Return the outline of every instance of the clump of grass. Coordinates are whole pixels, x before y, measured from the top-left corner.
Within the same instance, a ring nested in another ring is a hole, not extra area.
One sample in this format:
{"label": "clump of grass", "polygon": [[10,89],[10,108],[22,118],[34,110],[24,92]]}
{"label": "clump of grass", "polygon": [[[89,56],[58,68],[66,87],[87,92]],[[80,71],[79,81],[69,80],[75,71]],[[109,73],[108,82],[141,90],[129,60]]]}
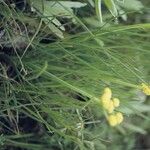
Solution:
{"label": "clump of grass", "polygon": [[[8,38],[13,46],[14,54],[9,56],[10,60],[15,63],[16,74],[18,78],[7,76],[10,74],[6,70],[4,63],[1,63],[1,75],[3,77],[0,83],[0,116],[1,133],[0,142],[2,149],[14,149],[19,148],[32,150],[49,149],[125,149],[132,149],[136,147],[135,133],[144,135],[149,134],[149,113],[150,109],[147,98],[141,90],[140,85],[149,81],[149,32],[150,24],[143,24],[120,26],[111,27],[99,30],[89,30],[77,16],[73,17],[79,22],[81,27],[86,31],[49,44],[40,43],[41,36],[40,31],[42,32],[42,22],[40,22],[38,28],[32,36],[28,32],[24,35],[28,44],[19,53],[17,48],[13,45],[12,36],[11,32],[13,28],[6,28]],[[113,91],[113,96],[119,98],[121,106],[115,110],[123,113],[124,117],[124,121],[121,125],[114,127],[110,127],[105,116],[106,115],[101,104],[101,96],[105,87],[110,87]],[[10,14],[5,15],[10,17],[6,22],[14,19]],[[8,10],[18,14],[15,10],[11,10],[8,6]]]}

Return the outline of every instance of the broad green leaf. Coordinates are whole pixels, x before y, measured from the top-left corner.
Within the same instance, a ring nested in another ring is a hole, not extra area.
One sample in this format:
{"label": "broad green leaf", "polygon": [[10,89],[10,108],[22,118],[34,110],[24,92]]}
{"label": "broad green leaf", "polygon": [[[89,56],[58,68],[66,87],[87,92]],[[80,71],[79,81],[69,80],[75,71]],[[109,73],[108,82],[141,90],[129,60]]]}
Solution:
{"label": "broad green leaf", "polygon": [[142,3],[140,2],[142,1],[136,0],[124,0],[124,3],[120,3],[118,2],[119,5],[124,8],[128,10],[132,10],[139,11],[144,7]]}
{"label": "broad green leaf", "polygon": [[114,0],[104,0],[104,2],[108,9],[115,18],[118,14],[116,6],[114,2]]}
{"label": "broad green leaf", "polygon": [[56,16],[61,17],[73,18],[73,12],[72,8],[78,8],[82,7],[86,5],[85,3],[75,2],[61,1],[55,2],[57,1],[41,1],[31,0],[32,4],[32,7],[35,8],[35,9],[40,16],[41,14],[43,18],[42,19],[48,26],[52,32],[56,34],[58,37],[63,38],[63,32],[60,30],[63,30],[64,32],[65,28],[64,27],[56,17]]}
{"label": "broad green leaf", "polygon": [[55,1],[50,1],[54,4],[55,2],[57,6],[58,4],[60,6],[61,5],[68,8],[78,8],[86,6],[86,3],[77,2],[65,1],[59,1],[58,3]]}
{"label": "broad green leaf", "polygon": [[127,15],[123,9],[119,7],[121,6],[117,5],[116,8],[117,6],[118,13],[121,18],[125,21],[127,21]]}
{"label": "broad green leaf", "polygon": [[65,29],[63,25],[62,25],[58,19],[54,18],[51,19],[54,24],[60,29],[64,31],[65,31]]}
{"label": "broad green leaf", "polygon": [[61,38],[64,38],[63,32],[57,27],[52,23],[49,21],[45,19],[43,19],[43,20],[51,30],[54,34]]}
{"label": "broad green leaf", "polygon": [[42,11],[42,15],[44,12],[44,14],[52,17],[55,16],[70,17],[68,18],[72,17],[73,10],[71,9],[74,8],[78,8],[83,7],[87,4],[78,2],[58,1],[59,2],[54,1],[42,1],[44,2],[38,1],[38,2],[35,0],[31,0],[32,2],[32,6],[39,10],[41,13]]}
{"label": "broad green leaf", "polygon": [[93,0],[88,0],[89,4],[93,7],[94,7],[94,3]]}

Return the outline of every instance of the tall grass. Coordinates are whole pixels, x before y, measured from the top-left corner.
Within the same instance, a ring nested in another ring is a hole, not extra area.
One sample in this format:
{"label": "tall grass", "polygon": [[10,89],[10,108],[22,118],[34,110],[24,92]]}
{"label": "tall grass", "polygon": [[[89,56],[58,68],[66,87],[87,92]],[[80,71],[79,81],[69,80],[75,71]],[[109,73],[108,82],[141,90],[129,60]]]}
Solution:
{"label": "tall grass", "polygon": [[[15,53],[11,58],[15,64],[18,76],[17,80],[8,77],[4,68],[2,66],[2,75],[6,75],[2,79],[0,85],[0,118],[1,134],[0,139],[1,149],[9,148],[9,146],[16,148],[18,147],[30,150],[67,149],[89,149],[93,150],[100,149],[133,149],[138,146],[136,136],[137,134],[145,136],[149,134],[149,122],[150,124],[149,114],[150,108],[148,99],[141,90],[139,86],[142,83],[149,83],[149,52],[150,24],[141,24],[109,27],[91,30],[76,16],[74,18],[79,22],[84,32],[71,36],[65,38],[49,44],[44,44],[39,42],[40,36],[39,32],[43,30],[41,21],[32,37],[28,36],[28,32],[24,35],[28,42],[24,51],[19,53],[14,45]],[[109,87],[112,89],[114,96],[120,98],[121,106],[116,110],[122,112],[125,118],[122,124],[116,127],[109,126],[103,109],[100,102],[100,98],[105,87]],[[9,25],[6,28],[8,38],[11,44],[14,35]],[[13,20],[15,16],[9,17]],[[19,13],[14,11],[14,13]]]}

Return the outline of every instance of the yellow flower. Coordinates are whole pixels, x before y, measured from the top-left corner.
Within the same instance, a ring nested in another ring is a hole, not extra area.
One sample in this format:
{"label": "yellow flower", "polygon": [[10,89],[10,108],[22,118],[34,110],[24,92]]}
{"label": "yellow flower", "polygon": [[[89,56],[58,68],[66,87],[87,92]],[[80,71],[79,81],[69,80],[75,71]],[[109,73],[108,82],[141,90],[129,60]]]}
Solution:
{"label": "yellow flower", "polygon": [[107,87],[107,88],[104,89],[104,93],[106,93],[109,97],[110,99],[112,97],[112,93],[111,89]]}
{"label": "yellow flower", "polygon": [[105,99],[102,98],[102,104],[103,108],[108,109],[109,107],[109,101],[111,100]]}
{"label": "yellow flower", "polygon": [[109,105],[107,109],[108,113],[112,113],[114,110],[114,105],[112,100],[110,100]]}
{"label": "yellow flower", "polygon": [[115,126],[120,124],[123,120],[123,116],[121,112],[119,112],[113,115],[109,115],[108,117],[108,121],[110,125],[111,126]]}
{"label": "yellow flower", "polygon": [[117,121],[119,125],[122,121],[123,123],[123,116],[121,112],[117,112],[116,115]]}
{"label": "yellow flower", "polygon": [[107,113],[112,113],[114,109],[114,105],[112,100],[102,100],[103,109],[104,108],[109,112]]}
{"label": "yellow flower", "polygon": [[111,127],[112,126],[116,126],[118,124],[117,119],[115,115],[111,115],[109,116],[108,117],[108,121]]}
{"label": "yellow flower", "polygon": [[120,103],[119,99],[117,98],[115,98],[112,100],[113,102],[114,107],[119,107]]}
{"label": "yellow flower", "polygon": [[141,86],[142,91],[147,95],[150,95],[150,86],[149,86],[144,83],[142,83]]}
{"label": "yellow flower", "polygon": [[102,104],[104,108],[109,112],[107,113],[112,113],[114,109],[114,105],[112,99],[111,101],[112,93],[111,89],[107,87],[107,88],[104,89],[104,92],[101,98]]}
{"label": "yellow flower", "polygon": [[107,112],[107,113],[111,114],[107,117],[108,123],[109,121],[110,126],[115,126],[119,124],[123,121],[123,117],[122,113],[118,112],[114,114],[112,114],[115,108],[115,107],[119,107],[120,103],[120,100],[117,98],[113,98],[112,100],[112,93],[111,89],[107,87],[108,88],[105,88],[102,96],[101,97],[101,102],[103,107]]}
{"label": "yellow flower", "polygon": [[101,99],[104,100],[110,100],[112,96],[112,94],[111,89],[107,87],[107,88],[104,89],[104,92]]}

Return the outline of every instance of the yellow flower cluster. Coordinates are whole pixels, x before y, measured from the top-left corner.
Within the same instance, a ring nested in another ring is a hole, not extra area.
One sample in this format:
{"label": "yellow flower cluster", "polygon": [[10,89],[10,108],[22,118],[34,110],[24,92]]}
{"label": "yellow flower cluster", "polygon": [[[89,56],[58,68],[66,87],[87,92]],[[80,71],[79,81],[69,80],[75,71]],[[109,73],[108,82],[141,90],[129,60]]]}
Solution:
{"label": "yellow flower cluster", "polygon": [[119,112],[115,114],[112,114],[115,108],[118,107],[119,107],[120,103],[119,99],[117,98],[112,98],[112,93],[111,89],[107,87],[106,89],[105,87],[103,94],[101,98],[102,105],[105,110],[110,114],[107,119],[108,119],[108,121],[111,126],[115,126],[119,124],[123,121],[123,117],[122,113]]}
{"label": "yellow flower cluster", "polygon": [[112,100],[112,93],[110,88],[106,88],[105,87],[104,92],[101,98],[102,104],[102,106],[109,112],[107,113],[112,113],[114,111],[115,107],[119,107],[120,103],[119,99],[117,98],[113,98]]}
{"label": "yellow flower cluster", "polygon": [[111,126],[115,126],[119,124],[123,121],[123,117],[122,113],[118,112],[115,114],[109,115],[108,117],[108,121]]}
{"label": "yellow flower cluster", "polygon": [[142,83],[141,86],[142,91],[147,95],[150,95],[150,86],[149,86],[144,83]]}

